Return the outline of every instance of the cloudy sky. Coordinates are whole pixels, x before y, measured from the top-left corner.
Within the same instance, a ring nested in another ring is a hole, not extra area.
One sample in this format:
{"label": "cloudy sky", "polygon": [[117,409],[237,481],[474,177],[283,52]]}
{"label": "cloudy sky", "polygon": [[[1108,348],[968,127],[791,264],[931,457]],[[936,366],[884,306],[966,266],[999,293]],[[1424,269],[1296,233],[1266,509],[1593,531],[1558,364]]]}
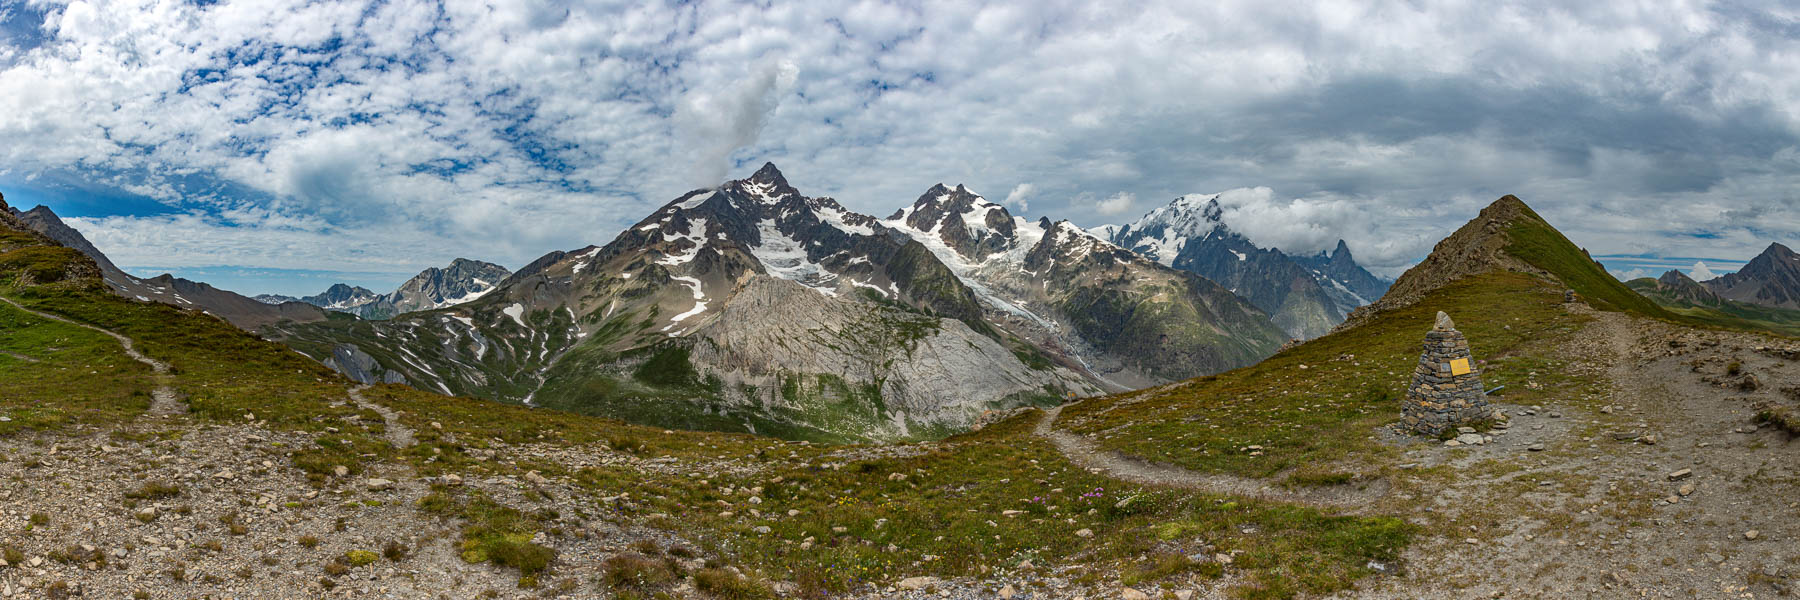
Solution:
{"label": "cloudy sky", "polygon": [[1390,277],[1420,258],[1434,242],[1501,194],[1515,193],[1622,275],[1704,263],[1716,274],[1731,270],[1770,243],[1800,242],[1800,11],[1774,2],[1161,2],[614,2],[5,0],[0,2],[0,185],[12,205],[49,204],[126,269],[143,274],[171,271],[249,293],[312,293],[339,279],[385,291],[419,270],[465,256],[517,267],[546,252],[600,243],[678,194],[777,163],[800,190],[883,217],[938,182],[961,183],[1024,214],[1095,224],[1128,221],[1177,195],[1239,189],[1227,218],[1258,242],[1308,254],[1346,238],[1361,262]]}

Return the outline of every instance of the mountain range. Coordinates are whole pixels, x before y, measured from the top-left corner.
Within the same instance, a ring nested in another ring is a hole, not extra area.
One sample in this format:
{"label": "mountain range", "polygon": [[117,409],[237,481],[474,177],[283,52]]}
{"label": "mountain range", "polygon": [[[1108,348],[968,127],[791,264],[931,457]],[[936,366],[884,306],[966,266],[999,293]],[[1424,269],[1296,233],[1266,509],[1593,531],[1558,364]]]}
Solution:
{"label": "mountain range", "polygon": [[1127,225],[1094,228],[1094,235],[1135,251],[1163,265],[1196,274],[1223,285],[1267,313],[1290,338],[1309,339],[1322,335],[1344,320],[1352,309],[1368,304],[1384,294],[1389,284],[1356,264],[1346,243],[1341,240],[1332,252],[1302,257],[1291,256],[1276,248],[1260,248],[1224,223],[1218,194],[1182,196]]}
{"label": "mountain range", "polygon": [[966,428],[987,411],[1149,385],[1250,364],[1273,352],[1287,337],[1261,310],[1201,276],[1170,268],[1090,235],[1069,223],[1020,219],[962,187],[936,186],[885,220],[851,212],[830,198],[806,197],[770,163],[749,178],[683,194],[603,245],[547,254],[468,304],[407,314],[388,321],[337,321],[279,326],[275,336],[300,351],[365,380],[403,380],[427,389],[547,406],[665,426],[746,431],[822,439],[905,439],[935,437]]}
{"label": "mountain range", "polygon": [[512,274],[504,267],[496,264],[457,257],[447,268],[429,267],[388,294],[379,294],[362,287],[339,283],[316,295],[297,298],[278,295],[260,295],[253,298],[264,303],[275,304],[298,301],[332,311],[353,314],[366,319],[387,319],[403,313],[440,308],[472,301],[495,289],[499,283]]}

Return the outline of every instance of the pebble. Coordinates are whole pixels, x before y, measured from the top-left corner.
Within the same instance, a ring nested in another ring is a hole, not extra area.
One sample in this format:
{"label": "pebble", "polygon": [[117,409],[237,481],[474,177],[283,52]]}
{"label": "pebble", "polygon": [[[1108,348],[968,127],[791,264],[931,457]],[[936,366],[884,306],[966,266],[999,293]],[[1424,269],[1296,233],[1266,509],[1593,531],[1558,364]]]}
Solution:
{"label": "pebble", "polygon": [[1121,590],[1120,595],[1121,600],[1149,600],[1149,596],[1145,593],[1132,588],[1125,588]]}
{"label": "pebble", "polygon": [[1760,530],[1747,530],[1743,535],[1746,540],[1754,541],[1760,537]]}
{"label": "pebble", "polygon": [[1670,473],[1667,475],[1668,481],[1680,481],[1691,477],[1692,473],[1691,469],[1684,468]]}
{"label": "pebble", "polygon": [[395,483],[387,479],[377,478],[371,478],[366,481],[366,486],[369,491],[383,491],[391,489]]}

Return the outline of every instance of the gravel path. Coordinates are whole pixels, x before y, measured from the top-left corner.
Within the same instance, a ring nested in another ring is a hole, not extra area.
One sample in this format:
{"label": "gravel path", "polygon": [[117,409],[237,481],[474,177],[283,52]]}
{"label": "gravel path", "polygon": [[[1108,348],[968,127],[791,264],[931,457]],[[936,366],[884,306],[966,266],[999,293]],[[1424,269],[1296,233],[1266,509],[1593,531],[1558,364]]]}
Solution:
{"label": "gravel path", "polygon": [[[0,302],[4,302],[17,309],[45,319],[88,329],[112,337],[120,343],[125,354],[131,358],[152,368],[153,372],[160,377],[169,375],[169,367],[166,363],[148,357],[135,349],[133,340],[121,334],[95,326],[74,321],[57,315],[41,312],[27,308],[9,299],[0,298]],[[162,384],[153,389],[152,394],[153,402],[147,414],[154,416],[162,416],[183,414],[187,413],[187,407],[182,403],[172,387]]]}
{"label": "gravel path", "polygon": [[1387,485],[1370,485],[1359,488],[1348,486],[1333,486],[1328,488],[1284,489],[1263,480],[1219,474],[1202,474],[1175,466],[1152,463],[1127,456],[1117,452],[1100,450],[1092,441],[1084,437],[1054,429],[1053,425],[1062,410],[1062,406],[1046,409],[1036,428],[1036,434],[1051,441],[1065,457],[1078,466],[1099,474],[1140,485],[1182,488],[1216,494],[1226,494],[1265,500],[1345,508],[1363,508],[1386,493]]}
{"label": "gravel path", "polygon": [[417,443],[412,429],[401,422],[396,412],[382,405],[369,401],[362,396],[361,392],[369,388],[368,384],[349,388],[349,397],[358,407],[375,411],[381,415],[385,424],[385,435],[389,442],[397,448],[403,449],[411,447]]}

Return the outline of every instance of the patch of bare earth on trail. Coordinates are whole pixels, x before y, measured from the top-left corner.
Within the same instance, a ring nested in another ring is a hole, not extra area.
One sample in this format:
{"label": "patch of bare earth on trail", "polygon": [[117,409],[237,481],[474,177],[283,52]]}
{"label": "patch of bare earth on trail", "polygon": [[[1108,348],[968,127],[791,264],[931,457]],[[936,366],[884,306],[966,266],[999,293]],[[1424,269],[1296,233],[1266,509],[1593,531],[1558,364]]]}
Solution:
{"label": "patch of bare earth on trail", "polygon": [[1800,444],[1789,433],[1756,423],[1756,413],[1770,406],[1800,406],[1800,361],[1800,342],[1746,333],[1696,330],[1615,313],[1597,313],[1593,322],[1562,349],[1578,372],[1606,382],[1602,392],[1535,407],[1506,406],[1512,427],[1493,444],[1455,449],[1427,443],[1408,450],[1409,467],[1395,478],[1396,492],[1380,502],[1376,512],[1404,515],[1425,532],[1405,556],[1405,575],[1374,580],[1340,598],[1773,598],[1793,593],[1800,566]]}
{"label": "patch of bare earth on trail", "polygon": [[1275,482],[1229,475],[1200,473],[1175,466],[1153,463],[1101,448],[1091,440],[1079,435],[1057,430],[1053,426],[1061,410],[1060,406],[1046,410],[1036,429],[1036,434],[1049,440],[1071,462],[1094,473],[1140,485],[1179,488],[1213,494],[1230,495],[1274,501],[1343,508],[1362,508],[1388,491],[1385,481],[1378,479],[1361,486],[1338,486],[1293,490],[1280,487]]}

